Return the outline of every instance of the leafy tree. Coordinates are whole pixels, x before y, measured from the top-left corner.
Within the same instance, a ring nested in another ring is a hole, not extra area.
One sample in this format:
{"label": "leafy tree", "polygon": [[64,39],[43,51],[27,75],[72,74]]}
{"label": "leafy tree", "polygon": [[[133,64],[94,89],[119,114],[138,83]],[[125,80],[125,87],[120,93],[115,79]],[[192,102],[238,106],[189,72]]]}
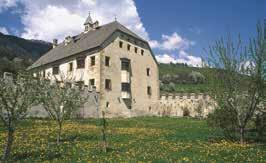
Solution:
{"label": "leafy tree", "polygon": [[35,101],[35,97],[36,93],[35,89],[37,85],[36,84],[36,80],[32,80],[34,79],[29,75],[21,75],[21,74],[11,79],[0,79],[0,118],[3,123],[6,130],[7,134],[6,144],[4,148],[4,153],[2,159],[5,161],[9,159],[11,151],[14,138],[14,135],[17,125],[26,117],[28,109],[32,107],[34,105]]}
{"label": "leafy tree", "polygon": [[189,75],[189,77],[192,81],[194,84],[204,83],[205,79],[205,76],[199,72],[195,71],[192,71]]}
{"label": "leafy tree", "polygon": [[57,125],[58,125],[57,136],[57,143],[59,146],[61,139],[61,135],[64,121],[67,119],[71,118],[71,117],[86,101],[88,97],[86,94],[87,93],[86,91],[82,91],[77,87],[69,86],[67,82],[63,81],[59,82],[50,82],[49,80],[41,79],[39,83],[39,90],[40,94],[38,99],[45,109],[49,114],[50,118],[51,118],[56,121]]}
{"label": "leafy tree", "polygon": [[[227,120],[229,118],[237,124],[237,129],[239,132],[241,145],[243,144],[245,139],[245,131],[247,123],[250,122],[254,115],[255,111],[259,110],[259,105],[263,99],[264,87],[262,76],[262,70],[263,56],[265,55],[266,49],[263,37],[262,27],[258,24],[258,35],[256,39],[251,40],[249,46],[244,46],[240,38],[240,36],[236,42],[231,40],[230,35],[225,41],[223,38],[219,40],[207,51],[209,55],[208,64],[211,68],[215,68],[215,71],[210,71],[214,77],[214,79],[210,82],[211,90],[210,92],[215,99],[219,107],[216,109],[220,109],[222,113],[225,110],[235,117],[223,117]],[[227,129],[227,124],[223,125],[219,123],[223,114],[216,114],[214,123],[219,127]]]}

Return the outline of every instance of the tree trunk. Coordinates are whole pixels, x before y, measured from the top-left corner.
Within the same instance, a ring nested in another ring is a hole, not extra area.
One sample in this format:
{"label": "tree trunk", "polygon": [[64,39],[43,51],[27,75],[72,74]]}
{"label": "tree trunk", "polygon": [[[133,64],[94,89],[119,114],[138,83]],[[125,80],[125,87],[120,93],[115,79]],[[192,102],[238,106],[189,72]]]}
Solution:
{"label": "tree trunk", "polygon": [[14,138],[14,130],[12,129],[8,129],[8,136],[7,134],[6,144],[4,148],[4,153],[2,159],[3,161],[7,161],[9,159],[10,155],[13,142]]}
{"label": "tree trunk", "polygon": [[244,134],[245,130],[244,132],[244,127],[240,127],[240,142],[242,146],[244,143]]}
{"label": "tree trunk", "polygon": [[102,129],[102,134],[103,148],[104,153],[108,152],[107,151],[107,145],[106,130],[106,123],[105,114],[103,110],[102,115],[102,124],[103,122],[102,126],[103,124]]}
{"label": "tree trunk", "polygon": [[62,124],[60,123],[59,122],[59,127],[57,135],[57,145],[60,145],[61,137]]}

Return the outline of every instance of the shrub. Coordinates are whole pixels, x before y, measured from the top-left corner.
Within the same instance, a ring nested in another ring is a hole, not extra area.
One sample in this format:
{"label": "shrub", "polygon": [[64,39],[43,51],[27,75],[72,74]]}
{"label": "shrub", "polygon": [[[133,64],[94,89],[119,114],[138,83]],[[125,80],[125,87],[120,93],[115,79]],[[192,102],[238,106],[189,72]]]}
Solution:
{"label": "shrub", "polygon": [[236,113],[235,113],[230,109],[226,107],[222,108],[218,108],[214,110],[214,112],[209,114],[207,118],[207,124],[211,127],[221,129],[223,132],[224,136],[230,139],[234,139],[236,138],[237,124],[237,118]]}
{"label": "shrub", "polygon": [[192,81],[194,84],[204,83],[204,82],[206,79],[204,75],[199,72],[195,71],[192,71],[189,75],[189,77]]}

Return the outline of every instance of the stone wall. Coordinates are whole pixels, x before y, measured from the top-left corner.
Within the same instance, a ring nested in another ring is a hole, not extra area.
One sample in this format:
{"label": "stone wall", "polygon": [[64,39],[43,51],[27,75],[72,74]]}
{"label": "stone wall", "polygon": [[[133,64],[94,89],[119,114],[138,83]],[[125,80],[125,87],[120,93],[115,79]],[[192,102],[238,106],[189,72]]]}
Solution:
{"label": "stone wall", "polygon": [[[205,117],[211,112],[215,109],[216,103],[209,95],[200,93],[196,94],[192,93],[185,93],[181,94],[165,94],[161,95],[160,99],[150,109],[146,111],[141,111],[130,109],[127,112],[131,112],[131,116],[122,116],[113,111],[106,108],[105,111],[111,117],[123,117],[125,118],[139,116],[158,116],[181,117],[185,116],[196,117]],[[82,107],[81,107],[76,115],[78,117],[85,118],[89,118],[91,117],[96,118],[101,115],[97,110],[97,105],[95,101],[95,95],[99,96],[98,92],[96,95],[89,91],[89,98],[87,103]],[[38,117],[48,117],[47,113],[42,106],[35,106],[29,111],[29,116]]]}
{"label": "stone wall", "polygon": [[195,117],[199,116],[201,117],[205,117],[211,112],[214,110],[216,104],[215,102],[209,95],[201,93],[182,93],[184,94],[178,93],[180,94],[165,94],[161,95],[158,106],[158,113],[156,113],[160,116],[166,116],[177,117],[188,116]]}
{"label": "stone wall", "polygon": [[[88,92],[88,99],[86,103],[85,103],[83,107],[79,108],[79,109],[75,115],[74,113],[74,116],[82,118],[91,118],[89,117],[97,118],[99,116],[99,112],[97,110],[97,104],[95,100],[95,97],[99,97],[99,93],[96,93],[90,90],[86,92]],[[48,112],[40,105],[36,106],[35,106],[30,109],[28,115],[29,117],[33,117],[44,118],[49,117]]]}

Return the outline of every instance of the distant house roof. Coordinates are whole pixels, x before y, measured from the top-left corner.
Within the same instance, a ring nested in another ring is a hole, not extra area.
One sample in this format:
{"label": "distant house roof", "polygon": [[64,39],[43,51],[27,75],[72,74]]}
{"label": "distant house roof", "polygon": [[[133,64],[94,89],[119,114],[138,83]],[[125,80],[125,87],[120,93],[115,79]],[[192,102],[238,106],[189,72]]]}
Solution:
{"label": "distant house roof", "polygon": [[59,60],[85,51],[91,49],[101,47],[105,40],[107,40],[113,33],[117,31],[121,31],[134,37],[142,41],[147,43],[147,41],[146,41],[116,21],[115,21],[108,24],[101,26],[97,27],[97,29],[89,31],[86,33],[82,33],[78,35],[73,37],[73,41],[69,42],[66,46],[64,42],[60,44],[56,47],[52,49],[45,54],[41,57],[27,69],[33,69]]}

